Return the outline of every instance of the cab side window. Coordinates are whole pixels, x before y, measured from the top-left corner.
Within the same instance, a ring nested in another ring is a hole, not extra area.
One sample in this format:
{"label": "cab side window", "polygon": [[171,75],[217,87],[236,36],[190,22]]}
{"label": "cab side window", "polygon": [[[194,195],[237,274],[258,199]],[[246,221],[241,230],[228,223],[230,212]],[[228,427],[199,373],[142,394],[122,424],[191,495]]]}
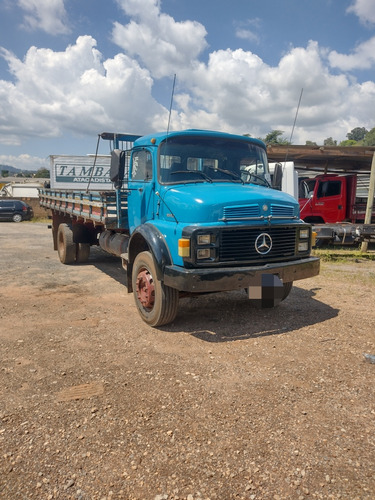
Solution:
{"label": "cab side window", "polygon": [[325,181],[320,183],[317,194],[318,198],[325,197],[336,196],[340,195],[341,191],[341,182],[339,181]]}
{"label": "cab side window", "polygon": [[132,180],[144,181],[148,181],[152,179],[152,157],[150,152],[146,150],[140,150],[134,152],[132,156]]}

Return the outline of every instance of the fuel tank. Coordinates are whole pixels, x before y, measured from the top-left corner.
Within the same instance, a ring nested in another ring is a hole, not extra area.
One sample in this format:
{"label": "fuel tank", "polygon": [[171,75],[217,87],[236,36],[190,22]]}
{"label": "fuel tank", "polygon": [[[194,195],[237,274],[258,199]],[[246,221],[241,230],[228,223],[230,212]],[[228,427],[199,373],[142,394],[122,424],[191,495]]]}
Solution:
{"label": "fuel tank", "polygon": [[126,253],[128,248],[129,236],[127,235],[106,230],[100,234],[99,240],[99,244],[102,249],[109,253],[117,256],[121,256],[121,254]]}

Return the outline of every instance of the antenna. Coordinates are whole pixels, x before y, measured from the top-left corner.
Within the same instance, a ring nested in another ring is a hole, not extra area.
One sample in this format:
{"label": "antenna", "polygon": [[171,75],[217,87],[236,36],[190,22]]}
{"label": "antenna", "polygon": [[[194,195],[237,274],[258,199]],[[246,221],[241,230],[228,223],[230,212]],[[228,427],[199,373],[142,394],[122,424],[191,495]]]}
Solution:
{"label": "antenna", "polygon": [[294,121],[291,133],[287,150],[284,162],[284,170],[285,168],[285,164],[286,164],[289,151],[289,145],[291,145],[291,143],[298,115],[302,97],[303,93],[303,89],[302,87],[298,103]]}
{"label": "antenna", "polygon": [[90,175],[90,177],[87,185],[86,192],[87,193],[88,193],[91,182],[93,175],[97,159],[98,153],[99,144],[101,135],[99,133],[98,137],[96,149],[95,155],[94,162]]}
{"label": "antenna", "polygon": [[172,91],[170,105],[169,114],[167,130],[167,135],[168,137],[169,131],[171,118],[171,114],[172,110],[173,101],[175,86],[176,78],[176,74],[174,74],[174,77]]}

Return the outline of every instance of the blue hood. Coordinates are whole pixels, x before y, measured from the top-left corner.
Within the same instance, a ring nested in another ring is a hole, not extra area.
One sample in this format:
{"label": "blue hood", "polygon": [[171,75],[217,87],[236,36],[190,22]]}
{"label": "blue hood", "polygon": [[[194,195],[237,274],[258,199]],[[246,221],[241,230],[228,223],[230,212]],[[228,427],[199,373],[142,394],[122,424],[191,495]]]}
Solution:
{"label": "blue hood", "polygon": [[292,196],[273,189],[252,184],[216,183],[208,183],[194,184],[188,184],[162,188],[160,194],[165,203],[164,208],[165,213],[171,213],[166,207],[173,207],[173,214],[180,223],[216,223],[220,221],[239,221],[251,218],[271,216],[288,219],[299,217],[299,204]]}

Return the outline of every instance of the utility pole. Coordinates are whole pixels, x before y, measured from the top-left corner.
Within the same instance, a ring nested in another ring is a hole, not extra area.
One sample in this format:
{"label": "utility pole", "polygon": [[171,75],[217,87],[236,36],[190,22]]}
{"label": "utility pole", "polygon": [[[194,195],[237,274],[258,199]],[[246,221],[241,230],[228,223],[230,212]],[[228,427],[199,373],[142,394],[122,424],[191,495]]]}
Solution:
{"label": "utility pole", "polygon": [[[371,167],[370,181],[368,197],[364,224],[371,224],[372,213],[374,201],[375,189],[375,152],[374,150]],[[368,241],[363,241],[361,245],[361,252],[367,252],[368,248]]]}

